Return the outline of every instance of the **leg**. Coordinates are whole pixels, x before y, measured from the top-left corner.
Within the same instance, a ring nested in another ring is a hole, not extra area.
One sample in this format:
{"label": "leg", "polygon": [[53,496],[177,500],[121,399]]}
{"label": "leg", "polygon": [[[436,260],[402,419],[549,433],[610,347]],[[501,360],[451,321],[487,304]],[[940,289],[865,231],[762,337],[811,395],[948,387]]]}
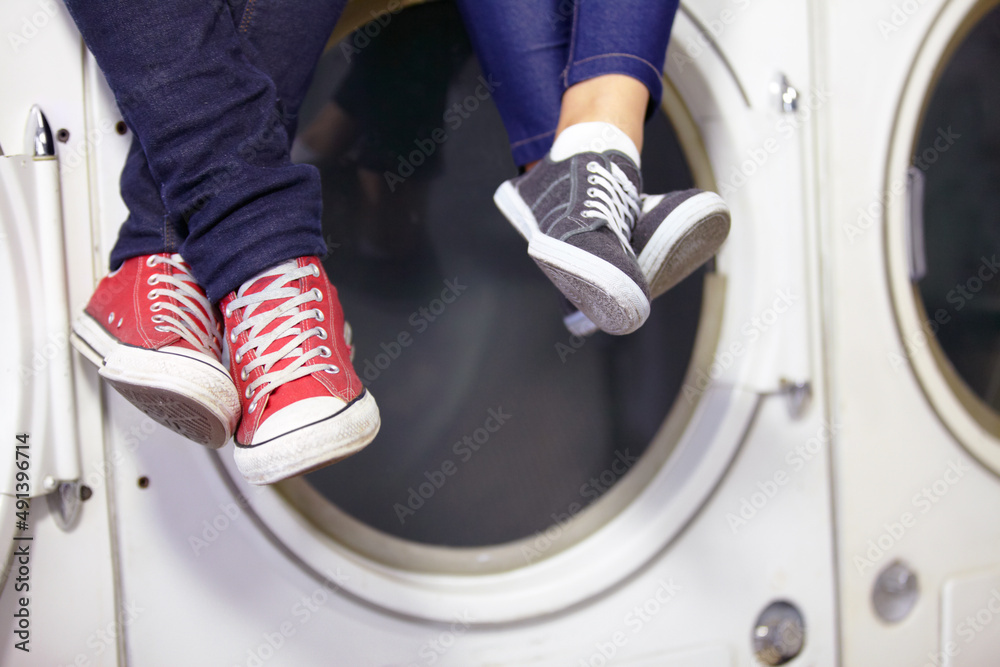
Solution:
{"label": "leg", "polygon": [[[523,25],[516,25],[526,14],[521,4],[487,8],[469,1],[460,4],[477,53],[488,74],[503,71],[508,85],[498,88],[494,97],[508,130],[515,161],[530,170],[547,154],[558,163],[583,153],[616,149],[633,165],[621,165],[631,176],[617,182],[621,188],[641,190],[638,167],[644,121],[659,102],[662,91],[661,72],[677,2],[645,3],[636,0],[610,5],[589,0],[566,0],[533,6],[537,14]],[[605,276],[604,285],[594,292],[595,275],[576,268],[568,270],[576,276],[567,279],[566,259],[550,253],[544,259],[530,248],[537,230],[549,235],[558,227],[558,235],[594,236],[581,218],[576,226],[544,224],[536,229],[537,216],[547,217],[544,211],[533,211],[520,194],[520,183],[511,180],[497,191],[497,204],[529,242],[529,251],[571,301],[590,300],[585,306],[590,314],[602,319],[603,328],[620,334],[640,325],[643,318],[640,295],[613,287],[608,281],[649,287],[649,297],[656,297],[714,254],[728,230],[728,213],[720,215],[719,199],[684,217],[678,203],[702,194],[692,190],[681,198],[643,197],[641,212],[638,198],[610,196],[619,202],[622,220],[607,223],[628,238],[626,253],[637,258],[637,264],[615,252],[613,244],[598,243],[591,249],[617,266],[618,271],[594,268]],[[572,311],[565,321],[573,333],[592,333],[597,329],[588,317]],[[595,301],[613,302],[622,299],[640,304],[631,310],[604,306],[595,309]],[[699,240],[704,234],[688,234],[696,226],[712,232],[708,244]],[[566,204],[563,200],[552,200],[549,213]],[[554,150],[553,139],[562,139]],[[600,202],[581,202],[584,207]]]}
{"label": "leg", "polygon": [[[242,44],[244,54],[251,64],[263,72],[276,86],[278,108],[275,117],[283,126],[288,137],[294,136],[298,111],[318,60],[346,0],[336,0],[318,13],[311,3],[298,1],[278,3],[272,0],[230,0],[227,8]],[[130,214],[119,232],[119,238],[110,258],[111,269],[116,269],[129,258],[152,254],[177,252],[187,233],[186,225],[168,214],[160,195],[160,184],[153,179],[146,156],[138,139],[133,134],[133,142],[122,173],[121,194]]]}
{"label": "leg", "polygon": [[[188,235],[179,248],[212,301],[216,301],[254,274],[287,258],[324,253],[319,221],[320,200],[318,176],[312,167],[291,164],[287,157],[288,141],[276,86],[270,78],[250,61],[227,5],[196,0],[176,0],[172,3],[115,1],[109,6],[71,0],[66,3],[115,93],[124,118],[143,148],[153,180],[158,183],[167,213]],[[332,19],[313,15],[315,22],[332,24]],[[292,12],[298,22],[304,12]]]}
{"label": "leg", "polygon": [[562,79],[569,53],[574,7],[572,0],[512,0],[484,2],[480,0],[458,0],[458,5],[483,71],[497,83],[493,96],[509,137],[512,155],[516,164],[522,166],[542,158],[548,153],[554,139],[564,87]]}
{"label": "leg", "polygon": [[[154,2],[140,7],[122,2],[98,10],[73,0],[68,5],[116,95],[120,108],[142,147],[150,178],[145,178],[136,152],[124,183],[136,175],[144,186],[128,193],[152,191],[148,183],[158,183],[166,214],[185,238],[180,248],[199,278],[194,280],[181,256],[162,253],[130,258],[102,282],[75,329],[81,351],[101,366],[101,375],[154,418],[188,436],[194,431],[177,427],[176,412],[160,414],[162,406],[179,404],[187,417],[208,407],[225,407],[229,415],[214,415],[227,432],[220,442],[217,429],[201,443],[219,447],[238,422],[236,463],[252,483],[268,483],[335,461],[366,446],[378,431],[378,410],[351,367],[348,330],[336,294],[316,256],[325,250],[320,233],[318,175],[313,167],[290,164],[288,138],[305,88],[340,6],[288,13],[287,2],[275,11],[273,0],[249,0],[238,23],[226,5],[176,0],[167,9]],[[219,328],[211,302],[223,297],[232,376],[220,364]],[[201,366],[209,367],[211,377],[195,375]],[[256,20],[266,27],[264,33],[252,30]],[[299,53],[288,56],[289,38]],[[129,234],[129,243],[143,235]]]}

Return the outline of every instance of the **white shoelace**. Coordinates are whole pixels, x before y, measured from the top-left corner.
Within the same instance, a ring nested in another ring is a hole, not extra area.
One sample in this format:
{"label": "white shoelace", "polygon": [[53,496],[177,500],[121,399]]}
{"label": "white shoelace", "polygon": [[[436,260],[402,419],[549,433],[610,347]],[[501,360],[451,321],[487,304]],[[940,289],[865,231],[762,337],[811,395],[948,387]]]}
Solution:
{"label": "white shoelace", "polygon": [[158,301],[149,308],[157,314],[151,317],[157,331],[175,333],[197,348],[213,352],[217,358],[221,358],[221,341],[219,335],[219,327],[214,308],[189,272],[189,268],[180,255],[175,253],[168,258],[160,255],[152,255],[145,261],[150,268],[164,263],[174,268],[175,274],[154,273],[146,280],[149,285],[165,285],[151,290],[147,295],[152,300],[164,295],[179,303],[166,300]]}
{"label": "white shoelace", "polygon": [[[308,319],[323,320],[323,313],[318,309],[302,309],[303,304],[315,301],[322,302],[324,296],[318,288],[302,293],[299,287],[289,284],[309,275],[319,276],[319,269],[313,264],[301,268],[294,262],[285,262],[245,283],[237,292],[236,298],[227,305],[226,318],[240,308],[245,308],[243,321],[229,332],[231,346],[242,332],[249,330],[249,340],[232,354],[237,364],[252,349],[257,357],[245,365],[241,372],[241,380],[246,381],[253,370],[262,366],[264,373],[247,386],[245,393],[247,399],[253,398],[249,408],[252,413],[260,400],[283,384],[319,371],[338,374],[340,369],[332,364],[308,364],[312,359],[331,357],[332,350],[324,345],[305,352],[301,345],[314,335],[324,341],[329,335],[320,327],[303,329],[297,325]],[[244,293],[257,281],[270,277],[274,278],[266,288],[249,296]],[[280,370],[272,371],[272,367],[279,361],[295,357],[293,361]],[[280,339],[289,339],[277,349],[267,352]],[[281,301],[264,310],[261,305],[270,301]],[[282,320],[268,333],[262,333],[277,320]]]}
{"label": "white shoelace", "polygon": [[592,186],[587,189],[588,198],[583,204],[593,210],[583,211],[582,216],[604,220],[606,224],[618,238],[623,248],[629,253],[635,255],[630,244],[631,233],[640,210],[637,189],[620,167],[612,162],[610,172],[597,162],[592,161],[587,164],[587,170],[592,173],[588,178],[588,183]]}

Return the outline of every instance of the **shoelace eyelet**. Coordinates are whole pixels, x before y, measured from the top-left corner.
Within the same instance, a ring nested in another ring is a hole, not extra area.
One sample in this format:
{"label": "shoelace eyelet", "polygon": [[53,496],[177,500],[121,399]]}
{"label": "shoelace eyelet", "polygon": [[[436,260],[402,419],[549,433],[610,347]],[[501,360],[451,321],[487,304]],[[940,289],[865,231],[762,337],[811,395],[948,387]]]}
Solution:
{"label": "shoelace eyelet", "polygon": [[147,284],[149,285],[153,285],[159,283],[158,274],[152,274],[147,280]]}
{"label": "shoelace eyelet", "polygon": [[162,315],[154,315],[150,318],[153,323],[160,323],[164,321],[164,319]]}
{"label": "shoelace eyelet", "polygon": [[322,311],[318,309],[314,309],[313,313],[315,313],[314,318],[315,319],[319,322],[321,322],[325,321],[325,316]]}
{"label": "shoelace eyelet", "polygon": [[170,330],[165,327],[161,326],[157,326],[153,329],[159,332],[170,332],[168,331]]}
{"label": "shoelace eyelet", "polygon": [[312,291],[314,295],[314,299],[317,301],[322,301],[323,299],[323,295],[321,291],[317,288],[314,288]]}
{"label": "shoelace eyelet", "polygon": [[235,344],[237,340],[236,336],[235,331],[231,331],[229,336],[229,340],[231,344]]}
{"label": "shoelace eyelet", "polygon": [[115,316],[114,312],[111,312],[108,317],[108,324],[110,325],[114,320],[114,316]]}
{"label": "shoelace eyelet", "polygon": [[324,358],[328,358],[328,357],[332,356],[332,351],[329,347],[325,346],[320,346],[319,348],[320,356]]}
{"label": "shoelace eyelet", "polygon": [[324,372],[331,374],[336,374],[340,372],[340,368],[334,365],[333,365],[324,369]]}
{"label": "shoelace eyelet", "polygon": [[248,372],[244,369],[243,369],[240,374],[241,380],[245,382],[248,378],[249,376]]}
{"label": "shoelace eyelet", "polygon": [[328,337],[328,335],[324,329],[319,327],[316,327],[312,330],[315,331],[320,340],[326,340]]}
{"label": "shoelace eyelet", "polygon": [[253,392],[252,392],[250,387],[247,387],[247,388],[244,393],[245,398],[248,400],[253,396]]}
{"label": "shoelace eyelet", "polygon": [[150,255],[146,261],[146,265],[151,268],[155,266],[160,263],[158,255]]}
{"label": "shoelace eyelet", "polygon": [[255,409],[258,404],[258,402],[255,398],[250,404],[248,408],[248,413],[253,413]]}
{"label": "shoelace eyelet", "polygon": [[319,277],[320,275],[320,271],[318,267],[314,264],[309,265],[311,266],[314,278],[315,277]]}
{"label": "shoelace eyelet", "polygon": [[237,364],[242,362],[242,355],[238,352],[237,351],[234,355],[234,360]]}
{"label": "shoelace eyelet", "polygon": [[587,170],[592,172],[596,172],[600,165],[597,162],[593,161],[589,161],[586,166]]}
{"label": "shoelace eyelet", "polygon": [[150,300],[154,300],[160,296],[161,291],[156,289],[149,291],[146,297]]}

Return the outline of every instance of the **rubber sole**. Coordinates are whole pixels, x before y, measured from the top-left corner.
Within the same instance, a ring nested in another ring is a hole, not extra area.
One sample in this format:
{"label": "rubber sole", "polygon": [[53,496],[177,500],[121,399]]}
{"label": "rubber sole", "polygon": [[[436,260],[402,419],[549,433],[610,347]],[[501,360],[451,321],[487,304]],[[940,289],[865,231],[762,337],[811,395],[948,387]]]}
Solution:
{"label": "rubber sole", "polygon": [[100,375],[118,392],[141,411],[158,423],[197,443],[213,449],[220,448],[228,441],[237,425],[241,414],[238,392],[228,373],[220,363],[208,358],[202,359],[174,351],[150,350],[124,345],[108,333],[90,316],[85,313],[74,322],[71,343],[82,355],[98,366]]}
{"label": "rubber sole", "polygon": [[248,446],[237,445],[235,452],[235,461],[240,472],[249,483],[257,485],[272,484],[291,477],[307,473],[342,460],[358,452],[372,442],[380,429],[380,415],[374,397],[367,390],[339,412],[325,419],[302,427],[260,445]]}
{"label": "rubber sole", "polygon": [[640,327],[649,315],[650,303],[643,290],[628,275],[606,260],[570,244],[542,233],[532,212],[513,184],[507,181],[498,188],[494,196],[494,203],[512,225],[528,242],[528,253],[565,297],[601,329],[611,334],[620,335],[631,333]]}
{"label": "rubber sole", "polygon": [[728,235],[730,227],[730,212],[724,201],[714,192],[702,192],[683,202],[661,223],[636,259],[649,285],[651,298],[656,298],[680,282],[716,254]]}

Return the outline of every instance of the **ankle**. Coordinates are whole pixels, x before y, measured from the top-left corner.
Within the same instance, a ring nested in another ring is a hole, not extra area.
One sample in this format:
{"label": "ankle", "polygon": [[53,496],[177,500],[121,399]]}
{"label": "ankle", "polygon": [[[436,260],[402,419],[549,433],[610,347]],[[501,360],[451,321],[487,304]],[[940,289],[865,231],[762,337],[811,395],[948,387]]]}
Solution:
{"label": "ankle", "polygon": [[597,77],[575,84],[567,89],[563,96],[559,121],[556,132],[556,138],[570,126],[587,122],[603,122],[611,124],[627,135],[640,151],[643,144],[643,128],[649,93],[644,84],[629,76],[617,74],[610,74]]}

